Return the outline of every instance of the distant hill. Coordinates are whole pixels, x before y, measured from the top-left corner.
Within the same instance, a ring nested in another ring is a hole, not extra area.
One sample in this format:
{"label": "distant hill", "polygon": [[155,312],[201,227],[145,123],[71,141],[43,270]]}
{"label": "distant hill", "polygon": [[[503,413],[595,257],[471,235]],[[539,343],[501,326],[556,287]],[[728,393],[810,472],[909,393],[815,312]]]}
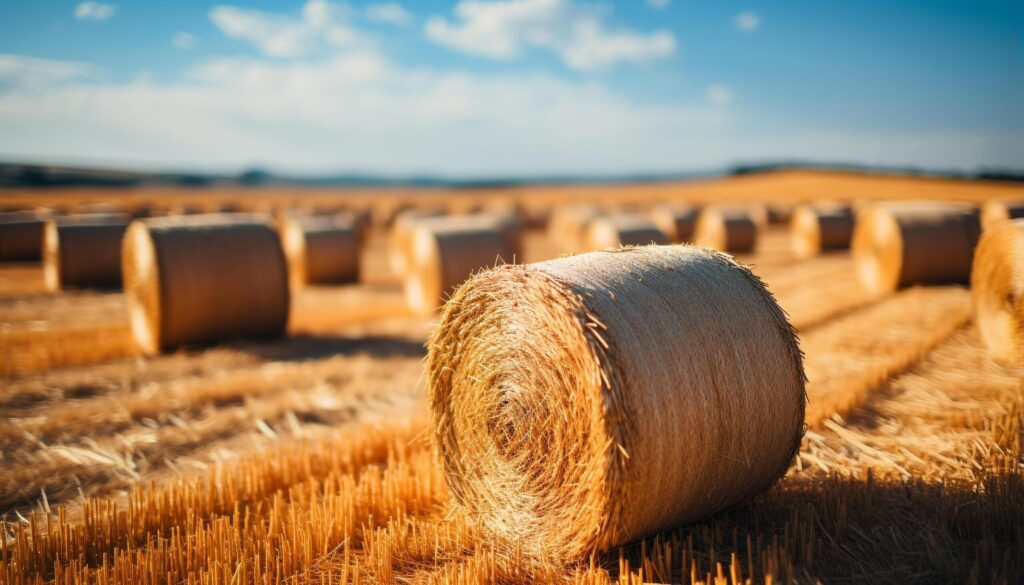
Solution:
{"label": "distant hill", "polygon": [[582,176],[575,175],[473,179],[456,179],[432,176],[391,177],[361,174],[345,174],[303,177],[279,175],[260,169],[251,169],[237,175],[226,175],[191,173],[125,171],[114,169],[11,163],[0,163],[0,187],[42,188],[53,187],[134,187],[158,185],[192,187],[221,186],[269,186],[414,187],[493,188],[535,184],[601,183],[607,184],[672,181],[799,169],[830,170],[873,174],[904,175],[972,180],[989,180],[1013,182],[1024,182],[1024,170],[986,169],[973,173],[896,167],[890,168],[841,163],[809,163],[800,160],[737,165],[727,170],[695,173],[621,175],[612,177]]}

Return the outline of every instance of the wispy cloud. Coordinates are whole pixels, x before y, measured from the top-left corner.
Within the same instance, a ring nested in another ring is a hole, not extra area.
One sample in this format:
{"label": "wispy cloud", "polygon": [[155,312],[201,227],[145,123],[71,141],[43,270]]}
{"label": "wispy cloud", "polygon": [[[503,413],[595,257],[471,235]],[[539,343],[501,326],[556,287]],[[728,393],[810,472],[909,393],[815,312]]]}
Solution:
{"label": "wispy cloud", "polygon": [[113,16],[116,11],[115,5],[101,3],[93,1],[86,1],[77,5],[74,12],[74,17],[79,20],[102,21],[108,19]]}
{"label": "wispy cloud", "polygon": [[733,91],[727,86],[720,84],[716,84],[706,87],[705,96],[708,102],[712,104],[719,105],[727,104],[733,101],[734,97]]}
{"label": "wispy cloud", "polygon": [[386,23],[402,27],[408,27],[414,25],[415,17],[400,4],[395,2],[387,2],[385,3],[368,5],[364,10],[366,17],[373,21]]}
{"label": "wispy cloud", "polygon": [[746,10],[739,13],[734,19],[733,24],[736,29],[743,32],[752,32],[757,30],[760,26],[761,20],[758,14],[750,10]]}
{"label": "wispy cloud", "polygon": [[50,89],[69,81],[97,75],[101,69],[90,64],[80,62],[51,60],[10,54],[0,54],[0,96],[6,91],[21,91],[43,89]]}
{"label": "wispy cloud", "polygon": [[186,31],[179,31],[172,36],[171,42],[174,47],[184,50],[190,50],[196,47],[200,40],[194,35]]}
{"label": "wispy cloud", "polygon": [[583,71],[595,71],[609,68],[623,62],[639,63],[668,57],[676,51],[675,35],[665,29],[643,34],[629,30],[609,30],[603,22],[608,11],[597,5],[575,3],[570,0],[508,0],[493,2],[462,0],[454,8],[454,22],[441,17],[432,17],[427,21],[425,29],[428,38],[439,44],[470,55],[506,60],[517,59],[529,48],[547,49],[556,53],[566,66]]}
{"label": "wispy cloud", "polygon": [[226,5],[215,6],[209,13],[211,21],[228,37],[249,43],[266,56],[281,58],[295,58],[307,56],[321,47],[338,47],[351,46],[359,41],[360,37],[348,22],[349,8],[346,4],[328,2],[324,0],[309,0],[303,7],[300,15],[284,15]]}
{"label": "wispy cloud", "polygon": [[652,8],[657,9],[661,9],[665,8],[670,5],[671,0],[647,0],[647,4]]}

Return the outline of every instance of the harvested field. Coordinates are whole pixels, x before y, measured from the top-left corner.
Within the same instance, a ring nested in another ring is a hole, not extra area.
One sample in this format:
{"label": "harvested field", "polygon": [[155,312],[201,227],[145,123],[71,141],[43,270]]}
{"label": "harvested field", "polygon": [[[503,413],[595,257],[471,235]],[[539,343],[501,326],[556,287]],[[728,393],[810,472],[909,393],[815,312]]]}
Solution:
{"label": "harvested field", "polygon": [[[310,286],[293,293],[286,338],[274,340],[238,340],[142,358],[133,344],[124,294],[117,292],[45,292],[39,263],[0,263],[0,584],[57,583],[739,583],[754,582],[1017,583],[1024,579],[1024,369],[993,359],[974,322],[970,289],[963,285],[915,286],[884,294],[865,291],[848,251],[797,259],[784,224],[763,229],[754,252],[736,257],[764,281],[798,333],[807,379],[806,433],[784,477],[765,492],[722,513],[580,558],[552,559],[497,539],[468,513],[449,488],[432,435],[424,372],[425,344],[440,317],[417,315],[406,307],[400,276],[388,269],[386,227],[376,224],[362,252],[360,283]],[[590,201],[652,206],[665,203],[842,201],[906,197],[950,201],[1021,200],[1022,189],[995,184],[824,173],[780,173],[679,185],[525,187],[501,191],[529,208]],[[167,204],[228,203],[239,193],[196,194],[151,188],[143,193],[90,190],[0,193],[0,201],[11,206],[164,200]],[[485,191],[416,194],[356,192],[332,195],[347,205],[391,209],[408,199],[419,205],[466,204],[490,195]],[[546,230],[533,228],[523,238],[526,263],[556,258],[562,247]],[[332,196],[257,191],[244,198],[300,207]]]}

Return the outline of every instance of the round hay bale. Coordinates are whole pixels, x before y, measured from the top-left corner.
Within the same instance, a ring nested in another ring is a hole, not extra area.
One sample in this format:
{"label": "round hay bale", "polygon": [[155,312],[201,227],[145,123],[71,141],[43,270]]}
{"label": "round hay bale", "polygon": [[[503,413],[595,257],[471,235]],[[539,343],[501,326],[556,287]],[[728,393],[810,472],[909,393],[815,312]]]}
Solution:
{"label": "round hay bale", "polygon": [[759,229],[759,225],[751,215],[747,208],[739,207],[705,207],[699,214],[694,233],[694,241],[699,245],[730,253],[751,253],[755,249]]}
{"label": "round hay bale", "polygon": [[0,213],[0,261],[39,261],[42,256],[44,234],[46,221],[32,212],[10,212],[8,213]]}
{"label": "round hay bale", "polygon": [[847,205],[813,205],[809,204],[797,207],[790,220],[790,235],[793,251],[797,258],[804,259],[816,256],[822,252],[849,249],[855,224],[853,212]]}
{"label": "round hay bale", "polygon": [[587,250],[596,250],[623,246],[664,245],[669,243],[668,237],[646,216],[638,214],[615,214],[594,219],[589,225],[586,232]]}
{"label": "round hay bale", "polygon": [[769,487],[788,468],[799,445],[804,425],[805,381],[797,339],[779,306],[757,277],[727,255],[694,246],[650,246],[589,253],[536,264],[501,267],[476,275],[454,293],[428,343],[427,380],[434,436],[455,501],[496,537],[512,541],[532,554],[570,558],[608,549],[676,525],[697,521],[737,505]]}
{"label": "round hay bale", "polygon": [[280,233],[289,268],[289,280],[293,289],[309,284],[335,284],[358,282],[361,250],[361,240],[358,226],[353,223],[352,218],[335,216],[333,217],[289,218],[281,223]]}
{"label": "round hay bale", "polygon": [[971,281],[975,320],[983,338],[991,353],[997,360],[1024,366],[1024,219],[1015,219],[1002,222],[985,230],[975,253]]}
{"label": "round hay bale", "polygon": [[574,254],[587,250],[587,245],[585,240],[587,227],[591,221],[603,215],[597,206],[590,204],[579,204],[559,207],[552,211],[548,224],[548,233],[549,237],[563,254]]}
{"label": "round hay bale", "polygon": [[403,276],[409,268],[407,261],[410,247],[411,233],[417,222],[425,218],[445,216],[445,211],[440,209],[422,208],[420,209],[408,209],[401,212],[397,215],[391,225],[388,240],[388,264],[393,275]]}
{"label": "round hay bale", "polygon": [[127,216],[116,214],[96,214],[71,216],[48,220],[44,229],[43,248],[43,267],[45,287],[50,291],[84,288],[117,289],[122,284],[121,257],[122,239],[128,224]]}
{"label": "round hay bale", "polygon": [[404,289],[408,306],[417,313],[428,313],[440,307],[455,288],[477,271],[502,263],[513,262],[522,255],[514,246],[514,239],[502,229],[500,223],[492,219],[483,220],[478,217],[435,218],[418,224],[413,228],[410,238],[409,265],[404,281]]}
{"label": "round hay bale", "polygon": [[791,220],[794,209],[792,206],[783,204],[772,204],[767,206],[767,223],[771,225],[779,225],[789,223]]}
{"label": "round hay bale", "polygon": [[278,235],[268,223],[249,218],[210,215],[185,218],[161,218],[132,222],[124,241],[124,270],[131,328],[137,346],[144,354],[151,355],[185,344],[207,343],[236,338],[263,338],[283,335],[287,322],[290,298],[287,266]]}
{"label": "round hay bale", "polygon": [[1024,201],[989,201],[982,206],[981,211],[981,221],[982,229],[986,230],[1003,221],[1019,218],[1024,218]]}
{"label": "round hay bale", "polygon": [[676,243],[692,242],[694,238],[695,227],[699,212],[698,208],[682,204],[669,204],[656,207],[650,213],[651,221],[665,234],[671,242]]}
{"label": "round hay bale", "polygon": [[858,215],[851,247],[861,284],[872,293],[886,293],[917,284],[968,283],[975,248],[980,233],[979,213],[970,207],[953,204],[921,202],[905,202],[874,206]]}

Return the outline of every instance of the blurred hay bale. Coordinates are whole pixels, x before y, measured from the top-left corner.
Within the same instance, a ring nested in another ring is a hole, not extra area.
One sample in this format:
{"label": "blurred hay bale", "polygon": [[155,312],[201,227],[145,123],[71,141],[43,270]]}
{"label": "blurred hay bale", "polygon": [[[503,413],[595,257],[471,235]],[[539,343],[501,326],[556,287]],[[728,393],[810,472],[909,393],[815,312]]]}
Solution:
{"label": "blurred hay bale", "polygon": [[1013,364],[1024,365],[1024,219],[1012,219],[990,225],[983,234],[976,251],[972,269],[971,282],[975,319],[983,339],[996,359]]}
{"label": "blurred hay bale", "polygon": [[696,224],[699,213],[699,208],[684,204],[665,204],[658,206],[651,210],[650,215],[652,221],[668,238],[673,243],[693,242]]}
{"label": "blurred hay bale", "polygon": [[849,206],[838,204],[806,204],[797,207],[793,213],[790,222],[790,235],[793,251],[797,258],[804,259],[816,256],[827,251],[844,250],[850,247],[855,222],[853,212]]}
{"label": "blurred hay bale", "polygon": [[35,213],[27,212],[6,212],[0,214],[0,261],[36,261],[41,259],[42,255],[44,234],[46,223],[44,219]]}
{"label": "blurred hay bale", "polygon": [[664,245],[669,243],[668,237],[647,216],[638,214],[613,214],[597,218],[590,222],[586,232],[587,250],[596,250],[623,246]]}
{"label": "blurred hay bale", "polygon": [[749,208],[741,206],[710,206],[702,209],[697,221],[694,236],[694,242],[699,245],[730,253],[751,253],[755,248],[760,225],[756,219],[752,216]]}
{"label": "blurred hay bale", "polygon": [[124,269],[131,328],[137,345],[144,354],[154,354],[185,344],[206,343],[235,338],[280,336],[284,333],[289,311],[288,271],[278,235],[267,222],[248,216],[207,215],[184,218],[160,218],[133,222],[126,235],[124,245]]}
{"label": "blurred hay bale", "polygon": [[121,242],[128,224],[128,217],[121,214],[94,214],[62,217],[48,220],[45,227],[43,245],[43,263],[44,279],[47,290],[54,291],[78,288],[101,288],[110,289],[120,287],[122,282],[121,259]]}
{"label": "blurred hay bale", "polygon": [[360,226],[354,224],[354,218],[345,216],[288,218],[281,223],[280,234],[289,268],[289,279],[293,290],[309,284],[336,284],[358,282],[361,250]]}

